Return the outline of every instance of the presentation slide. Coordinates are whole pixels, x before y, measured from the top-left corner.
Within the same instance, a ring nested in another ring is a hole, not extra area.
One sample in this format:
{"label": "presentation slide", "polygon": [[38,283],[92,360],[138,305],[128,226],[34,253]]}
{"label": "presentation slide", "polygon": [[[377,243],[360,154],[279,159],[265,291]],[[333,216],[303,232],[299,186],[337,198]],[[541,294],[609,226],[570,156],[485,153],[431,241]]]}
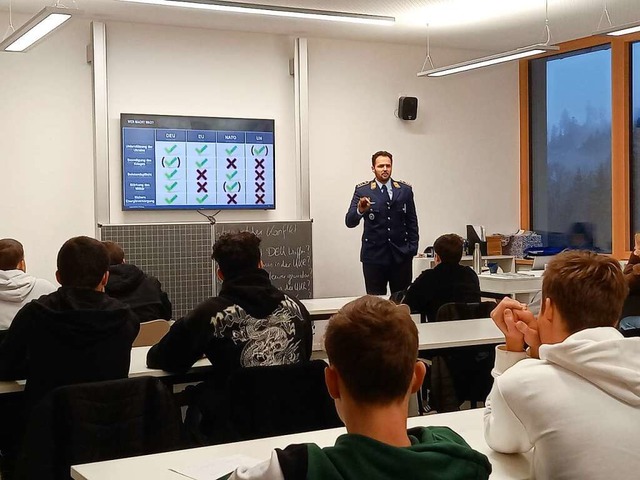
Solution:
{"label": "presentation slide", "polygon": [[190,209],[275,209],[274,120],[127,114],[121,114],[123,174],[123,210]]}

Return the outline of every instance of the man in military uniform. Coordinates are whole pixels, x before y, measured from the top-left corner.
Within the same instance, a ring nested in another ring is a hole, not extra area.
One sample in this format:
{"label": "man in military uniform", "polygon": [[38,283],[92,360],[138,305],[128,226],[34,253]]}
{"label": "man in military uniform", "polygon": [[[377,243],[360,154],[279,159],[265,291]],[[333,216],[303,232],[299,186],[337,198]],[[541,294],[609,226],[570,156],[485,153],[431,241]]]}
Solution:
{"label": "man in military uniform", "polygon": [[410,285],[412,277],[412,259],[418,248],[418,227],[412,187],[405,182],[392,179],[392,155],[385,151],[379,151],[372,155],[372,170],[376,178],[357,185],[345,219],[346,227],[355,228],[364,218],[364,229],[362,238],[361,257],[367,294],[382,295],[387,294],[387,282],[391,293],[405,289]]}

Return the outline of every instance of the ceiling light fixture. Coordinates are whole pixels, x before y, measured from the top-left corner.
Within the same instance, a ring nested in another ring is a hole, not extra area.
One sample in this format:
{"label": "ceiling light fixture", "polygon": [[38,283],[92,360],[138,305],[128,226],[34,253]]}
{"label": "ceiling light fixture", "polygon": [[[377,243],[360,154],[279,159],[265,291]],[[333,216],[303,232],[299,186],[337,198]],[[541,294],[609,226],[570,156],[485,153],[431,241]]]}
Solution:
{"label": "ceiling light fixture", "polygon": [[[603,0],[603,11],[596,30],[592,35],[600,35],[619,36],[639,32],[640,30],[640,22],[634,22],[614,27],[612,24],[610,16],[607,7],[607,1]],[[608,23],[608,28],[604,29],[601,29],[601,25],[604,18],[606,18]]]}
{"label": "ceiling light fixture", "polygon": [[[71,18],[72,14],[82,13],[79,10],[56,7],[45,7],[25,23],[25,24],[5,38],[0,44],[0,50],[10,52],[24,52],[35,45]],[[12,27],[10,22],[10,28]]]}
{"label": "ceiling light fixture", "polygon": [[[550,45],[551,39],[548,16],[548,0],[545,0],[545,26],[546,40],[544,43],[531,45],[513,50],[484,57],[439,68],[434,68],[430,55],[429,38],[427,33],[427,55],[421,71],[417,73],[417,77],[439,77],[463,72],[488,66],[533,56],[551,51],[559,50],[559,47]],[[423,70],[428,60],[431,66],[430,70]]]}
{"label": "ceiling light fixture", "polygon": [[236,2],[211,0],[120,0],[125,2],[187,8],[209,10],[236,13],[246,13],[295,18],[365,24],[389,26],[395,24],[395,18],[391,17],[363,14],[310,9]]}

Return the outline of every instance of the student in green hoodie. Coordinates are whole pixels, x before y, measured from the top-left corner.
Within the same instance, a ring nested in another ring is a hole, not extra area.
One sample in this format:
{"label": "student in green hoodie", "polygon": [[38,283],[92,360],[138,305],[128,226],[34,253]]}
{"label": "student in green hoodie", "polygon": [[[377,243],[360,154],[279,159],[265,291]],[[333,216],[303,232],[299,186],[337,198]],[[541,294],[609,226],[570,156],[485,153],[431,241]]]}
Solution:
{"label": "student in green hoodie", "polygon": [[419,427],[407,430],[407,415],[409,398],[421,386],[425,373],[425,365],[417,360],[418,344],[418,332],[405,306],[397,306],[390,302],[373,296],[365,296],[346,305],[331,318],[325,334],[325,347],[330,363],[325,372],[326,385],[348,433],[339,437],[334,447],[322,448],[314,444],[291,445],[282,450],[276,449],[268,460],[251,468],[240,467],[227,478],[231,480],[311,480],[392,479],[415,480],[487,479],[492,468],[486,456],[473,450],[461,437],[447,427]]}

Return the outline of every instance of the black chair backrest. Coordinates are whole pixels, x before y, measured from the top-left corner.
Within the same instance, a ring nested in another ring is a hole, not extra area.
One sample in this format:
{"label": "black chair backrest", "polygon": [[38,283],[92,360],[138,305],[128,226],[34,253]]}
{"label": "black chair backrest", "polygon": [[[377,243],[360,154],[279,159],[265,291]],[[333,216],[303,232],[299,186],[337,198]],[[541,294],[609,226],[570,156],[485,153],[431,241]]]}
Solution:
{"label": "black chair backrest", "polygon": [[438,310],[436,318],[436,322],[458,320],[463,320],[489,317],[491,312],[497,305],[495,301],[482,301],[484,302],[472,303],[467,303],[453,302],[442,305]]}
{"label": "black chair backrest", "polygon": [[71,465],[160,452],[177,449],[183,447],[180,411],[173,401],[173,394],[155,377],[138,377],[118,380],[71,385],[58,388],[49,393],[34,408],[29,418],[23,451],[18,466],[18,477],[30,479],[68,479]]}
{"label": "black chair backrest", "polygon": [[228,414],[229,441],[238,441],[343,426],[336,412],[334,403],[327,391],[324,380],[324,370],[327,365],[322,359],[297,364],[276,366],[243,368],[236,371],[229,379],[226,406]]}

